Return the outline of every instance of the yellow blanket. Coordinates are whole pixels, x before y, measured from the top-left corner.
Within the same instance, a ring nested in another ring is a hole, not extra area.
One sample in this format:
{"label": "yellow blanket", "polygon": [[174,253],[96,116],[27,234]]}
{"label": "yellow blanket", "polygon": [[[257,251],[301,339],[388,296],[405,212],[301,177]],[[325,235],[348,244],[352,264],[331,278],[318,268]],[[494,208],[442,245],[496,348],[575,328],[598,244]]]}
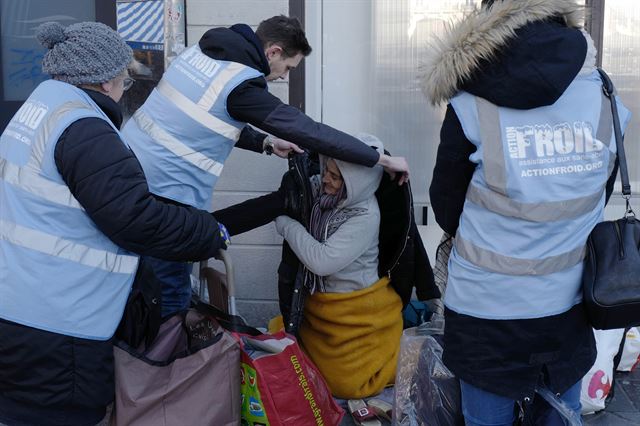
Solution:
{"label": "yellow blanket", "polygon": [[386,386],[394,382],[400,339],[402,332],[402,301],[390,284],[388,278],[384,277],[368,288],[349,293],[316,293],[308,298],[305,303],[304,321],[300,329],[300,338],[302,346],[322,373],[334,395],[341,398],[352,399],[367,397],[378,393]]}

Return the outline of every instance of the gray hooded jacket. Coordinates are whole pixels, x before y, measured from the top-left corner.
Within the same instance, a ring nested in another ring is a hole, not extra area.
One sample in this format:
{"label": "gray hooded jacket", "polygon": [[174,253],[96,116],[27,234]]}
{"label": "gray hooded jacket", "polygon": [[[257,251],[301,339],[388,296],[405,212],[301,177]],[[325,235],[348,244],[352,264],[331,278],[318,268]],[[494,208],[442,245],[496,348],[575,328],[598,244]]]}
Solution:
{"label": "gray hooded jacket", "polygon": [[[276,219],[276,228],[288,243],[301,262],[313,273],[325,277],[324,283],[326,292],[347,293],[368,287],[378,281],[378,243],[380,219],[380,213],[375,193],[379,186],[383,171],[381,166],[370,168],[339,160],[335,160],[346,186],[346,198],[339,203],[334,216],[329,222],[325,234],[327,238],[323,241],[318,241],[298,222],[286,216],[281,216]],[[368,145],[375,146],[379,152],[383,153],[382,143],[375,137],[368,135],[357,135],[358,138]],[[324,170],[327,158],[320,155],[320,170]],[[322,190],[318,183],[316,194],[316,198]],[[319,183],[318,176],[313,176],[312,182]]]}

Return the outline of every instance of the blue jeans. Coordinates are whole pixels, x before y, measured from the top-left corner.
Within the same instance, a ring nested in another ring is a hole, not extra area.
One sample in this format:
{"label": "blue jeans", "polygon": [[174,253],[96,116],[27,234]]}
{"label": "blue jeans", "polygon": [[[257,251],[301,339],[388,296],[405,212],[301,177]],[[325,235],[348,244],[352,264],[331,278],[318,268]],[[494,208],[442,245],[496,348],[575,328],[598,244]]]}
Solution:
{"label": "blue jeans", "polygon": [[[480,389],[460,380],[462,400],[462,408],[465,419],[466,426],[511,426],[516,419],[515,412],[515,400],[500,396]],[[564,393],[560,397],[569,407],[579,415],[581,408],[580,399],[581,385],[581,381],[579,381]],[[540,424],[547,426],[562,426],[566,424],[556,410],[551,409]],[[538,394],[535,398],[541,398]]]}
{"label": "blue jeans", "polygon": [[162,301],[161,312],[163,318],[185,309],[189,307],[191,299],[191,285],[190,274],[192,267],[191,263],[183,262],[177,262],[162,260],[150,257],[145,257],[145,259],[153,270],[157,280],[161,283],[162,295]]}

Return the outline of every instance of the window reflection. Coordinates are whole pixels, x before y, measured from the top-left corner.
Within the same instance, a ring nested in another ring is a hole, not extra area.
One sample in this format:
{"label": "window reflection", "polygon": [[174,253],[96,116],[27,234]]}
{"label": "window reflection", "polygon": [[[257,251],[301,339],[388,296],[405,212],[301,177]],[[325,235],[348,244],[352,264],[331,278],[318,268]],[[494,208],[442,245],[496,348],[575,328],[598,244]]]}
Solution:
{"label": "window reflection", "polygon": [[426,203],[439,140],[439,133],[444,114],[444,106],[432,107],[420,89],[418,79],[420,65],[426,60],[434,36],[443,36],[446,26],[459,19],[481,1],[469,0],[404,0],[378,0],[373,3],[373,67],[374,71],[372,87],[374,91],[371,106],[375,117],[381,118],[374,124],[376,133],[385,141],[392,141],[393,153],[406,156],[411,161],[414,199],[419,203]]}
{"label": "window reflection", "polygon": [[93,1],[63,0],[52,1],[48,0],[0,0],[0,11],[2,74],[3,101],[21,101],[27,98],[36,86],[50,77],[42,73],[41,64],[43,56],[46,51],[35,38],[35,30],[40,24],[50,21],[56,21],[66,26],[81,21],[95,21],[95,6]]}

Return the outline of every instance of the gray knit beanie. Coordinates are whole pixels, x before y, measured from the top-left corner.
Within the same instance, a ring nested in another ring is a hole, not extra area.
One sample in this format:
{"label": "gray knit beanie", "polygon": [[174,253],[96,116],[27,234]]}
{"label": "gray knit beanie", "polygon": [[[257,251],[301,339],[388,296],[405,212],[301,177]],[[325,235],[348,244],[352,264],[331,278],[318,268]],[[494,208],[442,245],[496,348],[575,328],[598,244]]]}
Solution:
{"label": "gray knit beanie", "polygon": [[124,71],[132,59],[132,50],[116,32],[105,24],[94,22],[83,22],[70,25],[66,28],[57,22],[48,22],[39,26],[36,31],[36,36],[42,45],[48,49],[42,61],[42,72],[52,75],[58,80],[74,85],[85,84],[98,84],[109,81]]}

